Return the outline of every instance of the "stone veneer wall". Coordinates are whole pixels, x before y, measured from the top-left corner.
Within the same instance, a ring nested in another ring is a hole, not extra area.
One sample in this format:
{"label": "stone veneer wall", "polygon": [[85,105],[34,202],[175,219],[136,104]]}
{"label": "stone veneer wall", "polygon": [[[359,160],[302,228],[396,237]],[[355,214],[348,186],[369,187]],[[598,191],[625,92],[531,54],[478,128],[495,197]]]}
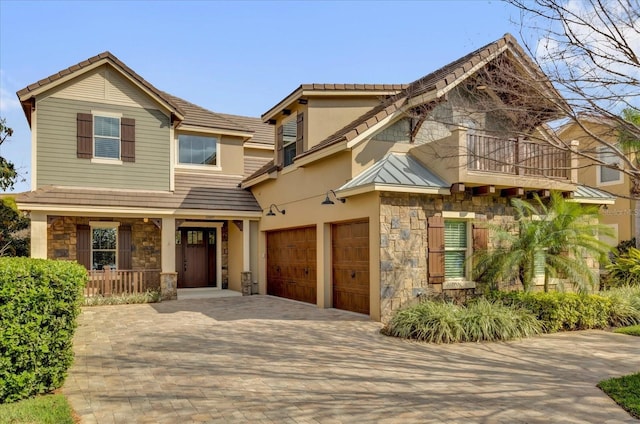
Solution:
{"label": "stone veneer wall", "polygon": [[394,193],[382,193],[380,200],[380,238],[381,313],[383,322],[388,320],[393,312],[415,301],[421,296],[442,296],[459,299],[464,299],[476,289],[443,289],[443,284],[428,284],[428,240],[427,219],[444,211],[472,212],[486,216],[488,222],[496,224],[513,222],[512,209],[508,204],[508,199],[494,196],[473,196],[468,192],[451,195],[425,195]]}
{"label": "stone veneer wall", "polygon": [[137,270],[142,269],[161,269],[161,231],[150,221],[145,223],[143,219],[125,218],[99,218],[77,217],[61,217],[54,220],[47,233],[48,258],[63,260],[76,260],[77,256],[76,247],[76,225],[89,225],[89,221],[114,221],[124,224],[131,225],[132,233],[132,268]]}

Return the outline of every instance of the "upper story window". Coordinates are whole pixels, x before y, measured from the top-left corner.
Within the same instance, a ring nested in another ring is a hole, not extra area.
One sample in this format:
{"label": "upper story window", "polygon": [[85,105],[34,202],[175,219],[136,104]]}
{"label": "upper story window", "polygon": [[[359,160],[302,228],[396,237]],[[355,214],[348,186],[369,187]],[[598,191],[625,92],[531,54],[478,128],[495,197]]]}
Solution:
{"label": "upper story window", "polygon": [[296,154],[297,126],[296,122],[293,119],[283,124],[283,164],[285,167],[292,164]]}
{"label": "upper story window", "polygon": [[[599,185],[605,185],[621,183],[623,180],[623,176],[621,171],[600,165],[597,169],[597,180]],[[600,160],[607,164],[621,166],[622,164],[621,158],[616,154],[612,148],[608,147],[602,147],[598,149],[598,155]]]}
{"label": "upper story window", "polygon": [[94,158],[120,159],[120,118],[94,115]]}
{"label": "upper story window", "polygon": [[123,162],[135,162],[135,146],[136,134],[135,119],[124,117],[120,114],[111,112],[92,111],[92,113],[77,113],[77,157],[83,159],[95,159],[98,163],[119,164]]}
{"label": "upper story window", "polygon": [[277,128],[276,151],[276,161],[279,166],[286,167],[292,164],[296,156],[303,152],[304,120],[304,114],[301,112],[289,117]]}
{"label": "upper story window", "polygon": [[178,164],[199,165],[210,165],[214,166],[219,165],[217,151],[218,140],[216,137],[181,134],[178,137]]}

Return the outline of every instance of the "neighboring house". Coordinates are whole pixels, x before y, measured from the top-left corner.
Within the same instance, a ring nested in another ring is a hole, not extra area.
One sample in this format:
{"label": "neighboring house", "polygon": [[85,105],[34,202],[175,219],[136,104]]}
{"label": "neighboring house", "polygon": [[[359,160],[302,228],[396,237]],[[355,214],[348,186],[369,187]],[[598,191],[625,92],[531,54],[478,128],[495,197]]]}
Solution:
{"label": "neighboring house", "polygon": [[92,270],[117,269],[121,279],[137,277],[161,281],[164,298],[175,298],[176,287],[225,286],[239,290],[242,272],[257,272],[257,238],[261,208],[250,192],[239,188],[242,179],[258,169],[274,155],[272,129],[255,118],[214,113],[157,89],[143,79],[108,51],[28,86],[17,93],[32,131],[32,191],[17,197],[19,208],[31,212],[32,257],[75,260]]}
{"label": "neighboring house", "polygon": [[[89,268],[152,269],[161,271],[163,296],[175,296],[175,287],[225,284],[239,291],[243,278],[259,282],[259,292],[370,315],[373,320],[385,320],[395,310],[425,293],[460,297],[476,290],[468,260],[476,249],[490,247],[487,224],[513,221],[510,199],[559,190],[579,201],[605,204],[613,202],[607,194],[577,185],[577,173],[569,171],[576,159],[551,147],[504,134],[504,123],[520,122],[517,115],[476,109],[466,94],[502,99],[508,105],[512,98],[490,90],[481,80],[486,71],[496,72],[496,62],[509,64],[524,76],[539,72],[510,34],[410,84],[303,84],[258,119],[213,113],[156,89],[107,52],[17,92],[33,131],[33,191],[18,198],[20,209],[31,211],[33,256],[77,260]],[[558,117],[554,102],[538,99],[537,111],[522,130],[544,134],[544,123]],[[559,94],[542,81],[535,89],[558,102]]]}
{"label": "neighboring house", "polygon": [[[311,84],[301,86],[261,116],[264,122],[274,125],[276,136],[275,160],[242,182],[269,213],[260,222],[260,250],[266,253],[266,260],[261,260],[261,292],[371,315],[375,319],[387,319],[393,311],[424,294],[443,294],[450,297],[463,297],[477,288],[471,274],[470,258],[475,250],[491,247],[486,223],[501,224],[514,221],[510,201],[513,196],[547,195],[552,188],[582,202],[611,203],[611,197],[602,192],[576,185],[575,158],[550,146],[517,138],[503,131],[505,127],[544,136],[546,122],[556,119],[560,112],[552,101],[562,101],[558,93],[548,84],[512,36],[507,35],[410,84],[399,86]],[[517,69],[521,77],[539,83],[533,87],[507,87],[506,93],[492,91],[485,75],[500,76],[501,69]],[[528,116],[519,116],[509,102],[523,100],[512,95],[514,91],[535,102],[527,106]],[[502,109],[481,108],[475,99],[504,99]]]}
{"label": "neighboring house", "polygon": [[584,157],[579,158],[578,181],[582,184],[599,189],[615,196],[615,203],[608,206],[601,211],[601,222],[612,227],[615,237],[608,237],[602,240],[614,246],[623,241],[630,240],[635,236],[639,217],[635,213],[635,201],[629,199],[632,186],[629,176],[619,170],[609,167],[603,164],[623,167],[622,158],[612,152],[612,148],[605,145],[596,139],[602,140],[616,147],[618,139],[618,133],[615,126],[603,118],[585,116],[580,120],[580,124],[572,122],[559,129],[558,135],[562,140],[569,141],[574,140],[578,142],[580,150],[604,163],[600,164],[593,160]]}

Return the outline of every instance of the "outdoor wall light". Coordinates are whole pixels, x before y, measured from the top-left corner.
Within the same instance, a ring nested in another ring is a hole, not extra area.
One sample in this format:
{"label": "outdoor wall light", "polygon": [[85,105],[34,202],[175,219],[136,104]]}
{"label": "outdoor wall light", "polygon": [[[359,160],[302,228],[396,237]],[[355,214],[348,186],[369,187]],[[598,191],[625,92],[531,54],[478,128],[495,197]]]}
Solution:
{"label": "outdoor wall light", "polygon": [[344,198],[338,197],[334,191],[333,190],[329,190],[326,194],[326,196],[325,200],[320,204],[325,205],[332,205],[335,203],[330,199],[329,195],[330,193],[333,194],[334,198],[342,203],[346,203],[346,199]]}
{"label": "outdoor wall light", "polygon": [[274,209],[275,207],[275,210],[283,215],[287,212],[286,211],[285,209],[280,210],[275,204],[271,204],[269,208],[269,212],[265,215],[268,216],[276,216],[276,212],[275,214]]}

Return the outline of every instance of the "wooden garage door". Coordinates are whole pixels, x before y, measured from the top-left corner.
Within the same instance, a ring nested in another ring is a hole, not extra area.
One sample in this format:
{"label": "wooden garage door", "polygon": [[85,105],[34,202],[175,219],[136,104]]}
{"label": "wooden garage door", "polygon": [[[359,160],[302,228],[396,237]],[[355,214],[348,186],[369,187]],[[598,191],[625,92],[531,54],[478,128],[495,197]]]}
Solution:
{"label": "wooden garage door", "polygon": [[353,222],[332,224],[332,250],[333,304],[334,308],[352,311],[369,315],[370,298],[369,281],[369,225],[368,220]]}
{"label": "wooden garage door", "polygon": [[316,227],[306,227],[295,229],[267,232],[267,294],[301,301],[316,304],[317,300],[316,261]]}

